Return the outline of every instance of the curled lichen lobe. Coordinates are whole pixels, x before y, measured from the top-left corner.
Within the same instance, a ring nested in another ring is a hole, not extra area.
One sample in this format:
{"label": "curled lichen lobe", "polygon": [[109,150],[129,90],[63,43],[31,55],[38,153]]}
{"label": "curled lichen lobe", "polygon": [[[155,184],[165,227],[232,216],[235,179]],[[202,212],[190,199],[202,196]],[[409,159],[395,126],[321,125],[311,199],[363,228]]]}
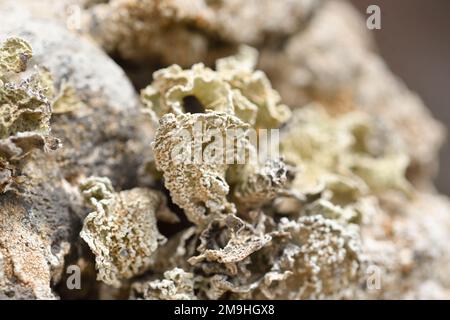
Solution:
{"label": "curled lichen lobe", "polygon": [[114,286],[121,286],[121,280],[130,278],[141,273],[147,269],[150,264],[152,256],[159,244],[163,243],[165,239],[159,232],[157,228],[155,215],[163,202],[162,194],[148,189],[136,188],[127,191],[115,192],[108,178],[91,177],[81,184],[81,190],[86,199],[95,210],[89,214],[86,218],[80,235],[88,244],[96,256],[96,264],[98,271],[98,279]]}

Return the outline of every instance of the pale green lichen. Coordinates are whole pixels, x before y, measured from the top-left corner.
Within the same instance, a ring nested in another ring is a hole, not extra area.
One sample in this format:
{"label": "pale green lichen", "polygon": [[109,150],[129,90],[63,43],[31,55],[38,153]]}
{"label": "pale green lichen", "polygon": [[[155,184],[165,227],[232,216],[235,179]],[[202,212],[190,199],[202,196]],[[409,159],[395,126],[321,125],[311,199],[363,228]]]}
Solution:
{"label": "pale green lichen", "polygon": [[1,138],[6,138],[17,133],[24,132],[48,133],[50,131],[49,124],[51,113],[51,109],[49,101],[42,93],[34,90],[29,81],[24,81],[18,84],[12,83],[5,84],[0,90],[0,102],[2,106],[1,112],[0,133]]}
{"label": "pale green lichen", "polygon": [[27,63],[32,56],[32,50],[30,45],[25,41],[19,38],[8,38],[2,45],[0,48],[0,81],[3,77],[3,73],[12,72],[17,73],[25,71],[27,67]]}
{"label": "pale green lichen", "polygon": [[[0,193],[8,191],[17,180],[17,169],[19,165],[18,161],[26,157],[31,150],[38,149],[45,151],[54,150],[59,147],[59,140],[50,136],[51,99],[53,92],[53,85],[50,74],[45,68],[36,68],[31,76],[21,80],[21,72],[26,70],[26,64],[32,55],[31,48],[27,42],[17,38],[8,38],[0,49]],[[10,73],[15,73],[16,77]]]}
{"label": "pale green lichen", "polygon": [[[239,167],[215,166],[209,169],[203,164],[175,165],[168,156],[177,143],[189,141],[180,139],[179,130],[188,128],[192,131],[197,119],[224,117],[227,113],[211,112],[204,114],[186,114],[179,110],[171,110],[177,113],[163,116],[153,145],[158,169],[163,171],[166,185],[176,203],[182,207],[190,219],[198,224],[198,246],[184,258],[203,275],[198,281],[204,295],[209,298],[219,298],[228,292],[235,298],[309,298],[340,297],[355,289],[362,277],[361,269],[366,262],[362,254],[359,225],[367,222],[380,211],[377,195],[387,190],[397,190],[409,196],[413,190],[405,178],[408,160],[403,151],[401,141],[388,137],[388,129],[376,119],[362,112],[353,112],[337,117],[330,116],[319,105],[312,105],[296,111],[281,134],[281,153],[286,160],[270,159],[263,166],[251,162]],[[214,181],[223,181],[221,193],[211,192],[215,188],[208,188],[200,192],[205,173]],[[273,201],[275,213],[291,215],[278,221],[268,217],[262,208]],[[294,199],[295,207],[286,209],[285,201]],[[264,261],[264,267],[250,269],[250,266]],[[204,206],[212,198],[215,206]],[[201,201],[194,201],[204,194],[209,195]],[[222,60],[222,68],[226,69],[226,60]],[[231,66],[240,61],[236,56]],[[219,208],[218,203],[227,205]]]}
{"label": "pale green lichen", "polygon": [[194,65],[191,69],[183,70],[177,64],[155,72],[152,84],[142,91],[141,96],[144,103],[154,118],[158,119],[167,113],[171,112],[175,113],[190,112],[189,99],[195,98],[203,112],[209,110],[228,113],[236,116],[243,121],[257,128],[276,128],[288,120],[290,111],[288,107],[280,103],[280,96],[272,87],[266,76],[262,71],[254,70],[257,55],[256,50],[248,47],[243,47],[238,55],[227,58],[219,59],[217,63],[216,72],[200,63]]}
{"label": "pale green lichen", "polygon": [[[286,169],[283,161],[274,159],[267,160],[272,164],[277,163],[279,174],[272,168],[261,166],[257,162],[244,163],[249,159],[240,159],[243,166],[229,166],[234,162],[224,161],[231,152],[236,152],[236,146],[224,142],[222,145],[208,134],[213,131],[219,131],[223,141],[227,139],[226,135],[233,130],[242,130],[241,136],[236,137],[251,158],[255,155],[255,141],[251,141],[246,130],[276,128],[288,120],[290,113],[289,108],[281,103],[278,93],[274,90],[263,72],[254,70],[257,56],[256,50],[249,47],[242,47],[237,55],[217,60],[216,72],[198,63],[190,69],[184,70],[176,65],[155,72],[153,83],[141,92],[141,96],[146,109],[159,124],[153,145],[156,168],[163,172],[165,186],[169,189],[174,202],[182,208],[190,220],[197,224],[204,223],[206,216],[236,212],[235,204],[226,199],[231,189],[226,180],[229,179],[235,189],[233,193],[234,201],[239,205],[244,204],[249,209],[261,206],[269,202],[285,187],[286,177]],[[222,155],[223,159],[214,163],[175,163],[171,156],[176,147],[185,153],[192,143],[192,139],[181,138],[181,131],[186,130],[192,133],[199,121],[201,130],[209,133],[199,132],[197,138],[203,146],[199,147],[201,153],[214,144],[217,148],[217,155]],[[243,200],[244,195],[253,197],[251,201]],[[254,185],[264,181],[264,185]],[[180,142],[185,139],[185,146]],[[232,174],[237,178],[231,179]],[[227,171],[231,168],[232,173]]]}
{"label": "pale green lichen", "polygon": [[128,279],[145,271],[150,264],[152,255],[158,247],[165,239],[157,230],[155,214],[164,207],[163,195],[158,192],[147,189],[137,188],[116,193],[113,188],[108,178],[90,177],[80,187],[85,199],[96,209],[86,217],[80,236],[84,239],[96,256],[96,266],[98,270],[97,279],[118,288],[121,284],[121,280]]}
{"label": "pale green lichen", "polygon": [[77,110],[81,109],[85,106],[79,97],[74,87],[66,83],[64,83],[61,88],[60,93],[55,98],[52,104],[52,110],[53,114],[61,114],[73,112]]}
{"label": "pale green lichen", "polygon": [[412,192],[412,188],[406,178],[406,172],[409,162],[407,155],[402,151],[402,143],[394,137],[387,138],[388,128],[382,128],[375,118],[359,112],[352,112],[333,118],[318,106],[311,106],[295,111],[293,118],[282,134],[280,146],[282,154],[288,162],[293,163],[299,168],[292,185],[294,190],[303,194],[325,194],[337,204],[342,205],[348,204],[370,194],[375,194],[387,190],[398,190],[409,196]]}
{"label": "pale green lichen", "polygon": [[[201,146],[198,151],[202,154],[213,141],[204,128],[218,130],[224,137],[229,129],[269,128],[279,126],[282,122],[273,122],[280,114],[279,98],[264,75],[254,70],[255,51],[245,47],[238,55],[217,60],[217,72],[197,64],[190,70],[182,70],[177,65],[155,73],[155,81],[141,94],[153,116],[160,119],[153,146],[156,168],[163,172],[165,186],[170,192],[173,201],[183,209],[189,220],[197,224],[197,231],[193,236],[201,243],[192,251],[181,247],[176,250],[197,270],[203,275],[198,279],[203,295],[209,298],[219,298],[227,292],[238,298],[312,298],[341,295],[343,288],[358,284],[362,260],[358,224],[365,222],[380,209],[374,195],[386,189],[396,189],[409,194],[410,187],[405,177],[407,162],[399,142],[385,138],[386,129],[375,119],[363,113],[353,112],[341,117],[333,118],[316,104],[296,111],[282,132],[280,144],[283,159],[269,159],[262,165],[249,159],[242,165],[229,165],[225,163],[191,162],[194,155],[192,137],[196,134]],[[201,105],[211,108],[192,115],[187,108],[185,97],[194,96]],[[250,153],[256,151],[244,131],[241,137]],[[270,212],[291,215],[291,219],[284,218],[279,221],[268,216]],[[235,150],[219,143],[218,154],[226,154]],[[241,96],[254,106],[246,109],[243,103],[235,103]],[[249,267],[262,261],[263,265],[253,268]],[[338,279],[332,278],[337,272],[342,276]],[[201,130],[195,132],[198,122]],[[188,138],[181,133],[187,130]],[[178,158],[187,155],[189,160]]]}

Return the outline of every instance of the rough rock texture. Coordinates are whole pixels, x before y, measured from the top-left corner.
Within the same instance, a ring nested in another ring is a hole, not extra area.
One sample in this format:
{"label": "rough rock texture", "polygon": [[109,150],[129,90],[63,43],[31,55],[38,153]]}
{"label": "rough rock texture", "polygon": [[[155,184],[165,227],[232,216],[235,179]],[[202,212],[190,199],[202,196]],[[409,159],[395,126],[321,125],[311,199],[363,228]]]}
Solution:
{"label": "rough rock texture", "polygon": [[0,250],[2,257],[2,281],[0,281],[0,294],[1,298],[19,299],[30,298],[49,299],[55,297],[50,285],[58,282],[63,271],[64,259],[70,248],[77,222],[74,216],[71,194],[57,170],[48,166],[48,162],[41,157],[22,170],[27,177],[27,181],[23,186],[24,191],[17,195],[10,191],[0,197]]}

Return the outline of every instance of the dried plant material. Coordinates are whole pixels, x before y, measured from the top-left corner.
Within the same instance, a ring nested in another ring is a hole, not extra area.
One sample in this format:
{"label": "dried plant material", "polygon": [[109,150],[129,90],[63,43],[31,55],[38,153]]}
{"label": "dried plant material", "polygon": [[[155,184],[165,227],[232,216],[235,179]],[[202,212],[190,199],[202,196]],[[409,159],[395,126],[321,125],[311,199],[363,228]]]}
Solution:
{"label": "dried plant material", "polygon": [[161,242],[165,239],[157,230],[155,215],[162,202],[162,195],[150,190],[137,188],[130,190],[115,193],[110,182],[107,178],[99,178],[93,177],[88,179],[80,186],[84,196],[96,210],[86,217],[80,236],[86,241],[96,256],[96,266],[98,270],[98,279],[108,284],[118,287],[121,279],[128,279],[145,271],[151,261],[151,256]]}
{"label": "dried plant material", "polygon": [[179,268],[175,268],[164,272],[164,279],[160,280],[155,280],[143,283],[144,284],[135,284],[134,289],[138,294],[142,295],[143,299],[150,300],[195,300],[196,298],[194,291],[194,276],[192,273],[186,272]]}
{"label": "dried plant material", "polygon": [[[276,128],[288,120],[290,111],[288,107],[280,103],[280,96],[272,87],[265,74],[261,71],[254,71],[258,52],[249,47],[242,47],[238,55],[217,60],[217,71],[213,71],[200,63],[187,70],[183,70],[177,65],[173,65],[165,69],[160,70],[154,73],[154,82],[141,92],[142,100],[156,120],[168,112],[191,112],[191,104],[195,102],[199,104],[198,108],[203,112],[207,110],[230,113],[257,128]],[[189,99],[196,99],[190,103]]]}

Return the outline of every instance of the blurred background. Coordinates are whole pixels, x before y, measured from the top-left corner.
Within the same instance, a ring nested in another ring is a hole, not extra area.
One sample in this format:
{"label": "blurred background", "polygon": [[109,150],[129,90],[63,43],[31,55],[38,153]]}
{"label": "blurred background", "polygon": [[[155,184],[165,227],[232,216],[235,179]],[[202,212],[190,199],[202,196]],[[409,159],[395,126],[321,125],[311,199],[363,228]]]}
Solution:
{"label": "blurred background", "polygon": [[[354,6],[360,10],[362,14],[367,16],[366,11],[367,7],[372,4],[378,5],[381,9],[381,29],[370,31],[375,37],[380,53],[395,74],[403,80],[410,89],[418,93],[436,118],[440,120],[450,132],[450,4],[450,0],[351,0]],[[447,140],[441,152],[440,171],[436,179],[438,190],[450,196],[450,142]]]}

